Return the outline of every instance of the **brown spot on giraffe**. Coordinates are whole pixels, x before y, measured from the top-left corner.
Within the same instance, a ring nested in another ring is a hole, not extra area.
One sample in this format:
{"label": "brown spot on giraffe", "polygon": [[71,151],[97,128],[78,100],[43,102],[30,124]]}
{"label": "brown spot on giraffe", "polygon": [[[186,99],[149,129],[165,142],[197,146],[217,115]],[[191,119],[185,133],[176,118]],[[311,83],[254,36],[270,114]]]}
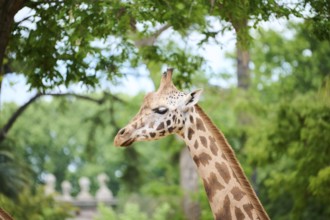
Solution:
{"label": "brown spot on giraffe", "polygon": [[240,220],[245,218],[244,215],[244,214],[241,210],[240,208],[236,207],[235,208],[235,215],[237,220]]}
{"label": "brown spot on giraffe", "polygon": [[194,122],[194,119],[192,115],[190,115],[189,119],[190,117],[190,121],[193,125]]}
{"label": "brown spot on giraffe", "polygon": [[197,139],[194,144],[194,148],[197,149],[199,146]]}
{"label": "brown spot on giraffe", "polygon": [[216,162],[215,165],[215,166],[218,171],[220,175],[227,184],[228,184],[231,177],[230,172],[227,166],[224,162],[220,163]]}
{"label": "brown spot on giraffe", "polygon": [[152,137],[153,139],[156,135],[156,133],[152,132],[150,134],[151,139]]}
{"label": "brown spot on giraffe", "polygon": [[218,180],[216,174],[212,172],[207,180],[203,180],[206,192],[208,197],[211,202],[217,191],[220,191],[225,188]]}
{"label": "brown spot on giraffe", "polygon": [[[218,220],[231,220],[232,218],[230,207],[231,206],[229,197],[228,196],[227,194],[226,196],[223,203],[223,209],[219,209],[221,210],[217,213],[216,212],[215,219]],[[243,218],[239,219],[236,220],[238,220],[245,219]]]}
{"label": "brown spot on giraffe", "polygon": [[193,129],[191,128],[189,128],[188,131],[188,139],[191,140],[194,133],[195,133]]}
{"label": "brown spot on giraffe", "polygon": [[245,204],[244,203],[243,208],[251,220],[253,217],[252,212],[253,208],[252,204],[248,203],[250,204]]}
{"label": "brown spot on giraffe", "polygon": [[205,166],[209,164],[209,162],[212,158],[207,154],[203,152],[204,153],[201,153],[198,157],[199,160],[201,164],[203,164]]}
{"label": "brown spot on giraffe", "polygon": [[166,121],[167,126],[169,126],[171,123],[171,121],[169,120]]}
{"label": "brown spot on giraffe", "polygon": [[205,127],[203,121],[199,118],[196,119],[196,124],[197,130],[205,131]]}
{"label": "brown spot on giraffe", "polygon": [[207,140],[204,136],[200,136],[200,139],[202,146],[207,147]]}
{"label": "brown spot on giraffe", "polygon": [[210,146],[211,151],[216,157],[218,154],[218,150],[219,150],[217,145],[216,144],[215,139],[213,137],[209,136]]}
{"label": "brown spot on giraffe", "polygon": [[240,189],[236,186],[232,188],[231,192],[233,196],[234,199],[238,201],[240,201],[245,195],[245,193]]}
{"label": "brown spot on giraffe", "polygon": [[199,158],[195,155],[194,157],[193,155],[193,159],[195,163],[197,166],[198,168],[200,166],[200,162]]}
{"label": "brown spot on giraffe", "polygon": [[156,130],[160,130],[164,129],[164,122],[160,123],[158,127],[157,126]]}

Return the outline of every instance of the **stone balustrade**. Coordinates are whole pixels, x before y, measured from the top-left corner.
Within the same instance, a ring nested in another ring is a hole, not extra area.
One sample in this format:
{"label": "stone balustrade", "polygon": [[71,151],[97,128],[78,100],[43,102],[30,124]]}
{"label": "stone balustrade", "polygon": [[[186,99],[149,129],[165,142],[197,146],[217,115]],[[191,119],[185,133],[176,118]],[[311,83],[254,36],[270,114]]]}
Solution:
{"label": "stone balustrade", "polygon": [[117,203],[111,191],[107,186],[107,181],[109,181],[109,177],[103,173],[97,176],[98,185],[99,187],[94,196],[90,193],[90,182],[89,178],[85,177],[81,177],[78,182],[80,187],[80,191],[75,198],[71,196],[71,191],[72,187],[70,182],[65,180],[61,183],[62,193],[57,193],[55,189],[56,181],[56,177],[52,174],[47,174],[45,180],[45,195],[53,195],[56,200],[60,202],[67,202],[78,208],[79,211],[76,214],[75,220],[83,220],[92,219],[96,215],[97,205],[101,202],[107,206],[113,206]]}

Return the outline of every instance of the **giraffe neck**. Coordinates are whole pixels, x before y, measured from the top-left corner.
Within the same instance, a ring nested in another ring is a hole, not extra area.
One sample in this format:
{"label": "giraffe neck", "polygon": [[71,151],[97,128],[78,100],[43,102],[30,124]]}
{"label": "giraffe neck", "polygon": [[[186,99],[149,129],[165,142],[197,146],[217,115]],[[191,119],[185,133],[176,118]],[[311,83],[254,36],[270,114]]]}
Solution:
{"label": "giraffe neck", "polygon": [[186,127],[181,135],[187,145],[191,155],[198,169],[198,173],[202,179],[207,194],[214,218],[216,220],[220,219],[224,220],[233,219],[258,219],[263,220],[269,218],[256,195],[244,173],[232,149],[221,132],[215,126],[209,118],[197,104],[189,110],[188,118],[186,118]]}
{"label": "giraffe neck", "polygon": [[0,219],[3,220],[13,220],[13,219],[6,211],[1,208],[0,209]]}

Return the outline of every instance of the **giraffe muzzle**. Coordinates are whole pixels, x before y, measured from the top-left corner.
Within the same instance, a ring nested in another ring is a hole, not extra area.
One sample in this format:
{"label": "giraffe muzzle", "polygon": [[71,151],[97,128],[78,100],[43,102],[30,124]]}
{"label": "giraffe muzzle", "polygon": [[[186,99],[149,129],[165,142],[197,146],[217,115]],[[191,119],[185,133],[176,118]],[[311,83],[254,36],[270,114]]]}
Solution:
{"label": "giraffe muzzle", "polygon": [[135,140],[136,139],[130,138],[126,140],[123,140],[117,135],[114,141],[114,145],[120,147],[126,147],[132,144]]}
{"label": "giraffe muzzle", "polygon": [[132,144],[135,140],[135,139],[131,137],[130,138],[131,134],[127,129],[123,128],[124,129],[119,130],[114,140],[114,144],[115,146],[119,146],[126,147]]}

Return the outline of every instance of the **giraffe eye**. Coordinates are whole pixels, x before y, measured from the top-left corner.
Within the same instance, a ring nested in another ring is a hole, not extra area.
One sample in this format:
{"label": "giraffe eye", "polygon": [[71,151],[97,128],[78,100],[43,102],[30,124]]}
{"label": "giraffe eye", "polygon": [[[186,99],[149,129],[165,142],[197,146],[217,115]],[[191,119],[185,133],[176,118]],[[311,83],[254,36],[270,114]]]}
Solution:
{"label": "giraffe eye", "polygon": [[157,107],[159,108],[154,108],[153,111],[158,114],[165,114],[168,110],[168,108],[164,107]]}

